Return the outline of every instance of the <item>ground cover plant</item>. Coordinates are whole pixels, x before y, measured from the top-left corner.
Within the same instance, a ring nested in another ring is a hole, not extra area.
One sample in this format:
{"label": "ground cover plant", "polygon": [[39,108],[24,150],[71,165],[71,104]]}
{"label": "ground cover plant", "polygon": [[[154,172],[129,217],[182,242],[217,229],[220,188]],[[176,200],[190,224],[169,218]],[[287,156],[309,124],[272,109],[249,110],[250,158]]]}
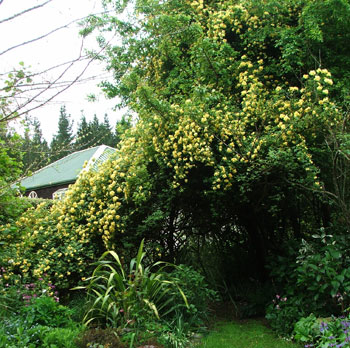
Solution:
{"label": "ground cover plant", "polygon": [[32,348],[77,348],[75,342],[77,337],[83,330],[81,323],[72,320],[73,310],[59,303],[58,293],[53,284],[42,278],[33,284],[22,283],[20,278],[12,279],[6,275],[6,270],[2,268],[0,280],[0,296],[1,300],[0,309],[0,347],[7,348],[15,348],[19,347]]}
{"label": "ground cover plant", "polygon": [[337,347],[337,348],[349,346],[350,338],[349,331],[350,323],[349,316],[322,318],[317,318],[312,314],[307,317],[301,318],[295,325],[294,331],[296,340],[304,344],[304,347],[313,347],[317,348],[328,347]]}

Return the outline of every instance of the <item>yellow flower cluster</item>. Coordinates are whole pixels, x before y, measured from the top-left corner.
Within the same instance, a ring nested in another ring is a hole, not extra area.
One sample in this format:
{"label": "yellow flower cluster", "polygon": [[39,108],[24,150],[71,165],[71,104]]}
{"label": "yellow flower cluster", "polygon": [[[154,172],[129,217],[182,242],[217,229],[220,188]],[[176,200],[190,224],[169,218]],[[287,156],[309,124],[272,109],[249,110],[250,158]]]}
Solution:
{"label": "yellow flower cluster", "polygon": [[[216,3],[215,8],[201,0],[189,0],[186,6],[196,12],[193,19],[208,30],[205,37],[213,49],[207,53],[202,32],[192,40],[189,53],[193,47],[199,47],[200,57],[188,58],[188,72],[195,75],[196,69],[209,69],[212,77],[205,80],[203,76],[196,76],[191,91],[184,81],[184,95],[171,96],[171,87],[166,85],[166,72],[164,68],[168,55],[153,57],[139,56],[140,68],[145,68],[145,80],[137,87],[136,96],[130,104],[138,113],[138,122],[127,134],[114,157],[102,165],[97,172],[84,172],[68,192],[64,201],[55,203],[49,213],[42,214],[44,210],[43,206],[29,212],[17,221],[17,228],[25,230],[24,237],[16,244],[17,253],[13,264],[25,273],[31,272],[37,276],[47,273],[59,278],[63,284],[71,279],[83,278],[90,262],[95,261],[103,250],[114,248],[126,231],[127,221],[151,197],[156,194],[152,185],[152,173],[149,169],[153,164],[165,169],[169,176],[166,181],[172,191],[181,190],[191,183],[191,175],[194,169],[207,168],[212,191],[229,190],[239,183],[243,175],[252,175],[268,166],[268,162],[276,153],[294,156],[295,161],[299,161],[314,179],[315,184],[320,185],[309,146],[321,129],[329,129],[339,118],[339,112],[330,100],[328,89],[333,83],[331,75],[326,69],[313,70],[303,76],[303,83],[299,86],[289,86],[287,82],[279,81],[265,66],[266,60],[264,43],[257,40],[249,43],[244,49],[246,54],[237,57],[227,50],[226,36],[229,32],[241,37],[257,29],[272,16],[267,12],[259,17],[250,11],[246,3],[232,0]],[[151,80],[160,89],[148,87],[147,82]],[[221,74],[227,74],[228,78],[223,83],[220,79]],[[164,90],[169,87],[170,92],[164,96]],[[178,46],[176,54],[182,51]],[[185,58],[180,56],[181,64]]]}

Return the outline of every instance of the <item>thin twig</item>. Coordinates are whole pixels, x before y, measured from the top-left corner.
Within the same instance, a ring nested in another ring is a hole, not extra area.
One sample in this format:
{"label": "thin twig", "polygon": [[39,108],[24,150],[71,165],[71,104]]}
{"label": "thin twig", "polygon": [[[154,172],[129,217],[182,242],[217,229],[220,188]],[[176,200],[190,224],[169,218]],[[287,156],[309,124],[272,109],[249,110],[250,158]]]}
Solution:
{"label": "thin twig", "polygon": [[17,118],[27,113],[37,109],[43,106],[65,91],[78,81],[81,77],[86,71],[90,65],[101,52],[103,52],[110,42],[115,38],[115,34],[111,39],[106,45],[102,47],[100,51],[95,54],[89,61],[84,68],[70,83],[53,95],[38,105],[23,111],[19,112],[23,108],[33,102],[37,97],[41,95],[46,91],[54,87],[57,82],[61,79],[71,66],[70,66],[54,81],[48,85],[45,89],[28,100],[25,104],[21,105],[15,110],[1,120],[0,122],[7,121],[12,119]]}
{"label": "thin twig", "polygon": [[[53,0],[49,0],[44,3],[38,5],[30,8],[18,13],[11,16],[5,19],[1,20],[0,19],[0,24],[11,20],[24,14],[34,10],[40,8],[44,6],[48,3],[52,1]],[[0,6],[3,1],[4,0],[1,0],[0,4]]]}
{"label": "thin twig", "polygon": [[[12,50],[40,40],[47,37],[60,30],[67,28],[71,25],[78,22],[90,17],[90,16],[95,15],[99,15],[107,13],[111,11],[106,11],[95,14],[93,14],[76,19],[66,24],[56,28],[47,33],[35,38],[21,43],[8,48],[0,53],[0,56]],[[53,0],[48,0],[51,1]]]}

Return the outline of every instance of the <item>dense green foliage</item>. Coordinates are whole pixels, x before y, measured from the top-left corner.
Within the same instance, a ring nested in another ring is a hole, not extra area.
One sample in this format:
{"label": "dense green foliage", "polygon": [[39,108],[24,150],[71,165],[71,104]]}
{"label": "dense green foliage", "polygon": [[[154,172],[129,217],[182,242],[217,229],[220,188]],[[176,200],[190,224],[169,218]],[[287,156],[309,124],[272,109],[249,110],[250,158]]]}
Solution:
{"label": "dense green foliage", "polygon": [[328,317],[332,315],[344,315],[349,307],[350,276],[348,272],[350,257],[348,249],[348,237],[344,235],[326,235],[323,230],[319,235],[313,235],[310,241],[303,240],[298,244],[293,246],[290,242],[288,247],[289,253],[285,256],[278,256],[271,264],[271,273],[278,295],[269,306],[267,310],[267,316],[272,327],[281,334],[292,334],[294,325],[299,319],[312,313],[321,317]]}
{"label": "dense green foliage", "polygon": [[[142,240],[137,256],[130,261],[130,266],[125,270],[118,255],[112,251],[108,251],[102,255],[90,279],[88,277],[89,285],[86,287],[90,298],[91,306],[85,318],[86,322],[96,321],[104,326],[111,327],[117,326],[124,327],[134,326],[138,328],[143,325],[145,321],[150,321],[154,317],[159,318],[168,315],[175,310],[174,291],[171,291],[171,286],[176,287],[177,283],[171,280],[166,280],[165,275],[164,268],[171,265],[159,263],[154,264],[152,267],[143,267],[143,261],[145,254],[143,251],[143,242]],[[178,289],[187,305],[187,300],[181,289]],[[108,256],[112,256],[113,261],[108,261]],[[159,267],[159,269],[152,271],[155,267]]]}
{"label": "dense green foliage", "polygon": [[8,273],[6,269],[2,267],[0,270],[0,347],[7,348],[15,348],[19,347],[32,348],[52,348],[53,346],[59,348],[77,348],[75,341],[79,333],[83,331],[82,325],[77,322],[74,322],[71,318],[73,311],[67,307],[60,304],[57,290],[54,284],[50,283],[46,277],[39,279],[33,283],[22,283],[21,277],[16,277]]}
{"label": "dense green foliage", "polygon": [[7,134],[6,125],[0,122],[0,224],[4,224],[17,218],[23,210],[26,205],[25,202],[20,202],[16,196],[16,189],[10,186],[18,179],[22,171],[20,148],[21,143],[19,134]]}
{"label": "dense green foliage", "polygon": [[[129,22],[118,21],[114,15],[124,8],[121,4],[105,1],[112,10],[100,18],[88,18],[84,32],[117,30],[123,40],[122,46],[109,46],[104,57],[109,69],[115,73],[115,85],[105,84],[104,89],[110,97],[117,95],[138,115],[138,123],[128,131],[117,155],[97,173],[88,173],[81,177],[64,202],[54,207],[47,218],[35,221],[34,233],[23,227],[26,234],[15,264],[19,265],[40,245],[44,245],[49,256],[37,258],[27,270],[34,275],[49,270],[53,277],[62,277],[67,285],[75,282],[88,263],[96,259],[105,249],[116,248],[125,254],[144,238],[152,243],[154,255],[162,254],[167,260],[193,262],[219,283],[224,279],[230,288],[235,280],[228,278],[233,265],[217,255],[228,255],[238,251],[240,261],[229,259],[234,264],[240,263],[241,268],[236,267],[235,279],[244,275],[262,279],[269,278],[265,268],[268,256],[277,252],[285,240],[309,236],[321,227],[329,228],[331,222],[340,223],[341,211],[328,200],[327,192],[339,204],[342,200],[336,190],[334,172],[329,169],[331,156],[339,143],[338,131],[346,121],[341,103],[342,86],[346,84],[346,75],[339,75],[333,57],[346,53],[341,50],[343,37],[338,37],[339,31],[344,29],[339,23],[348,21],[346,2],[329,2],[329,8],[340,16],[331,20],[322,2],[284,1],[277,6],[272,0],[263,3],[252,1],[198,2],[174,1],[162,3],[138,0],[134,9],[137,16]],[[321,38],[311,33],[315,26],[310,24],[320,18],[328,24],[324,28],[334,41],[323,46],[322,69],[315,60],[305,58],[309,51],[314,56]],[[219,258],[215,264],[205,261],[199,249]],[[298,44],[308,38],[308,48]],[[62,254],[71,258],[59,259]]]}
{"label": "dense green foliage", "polygon": [[168,263],[158,262],[150,266],[144,266],[146,254],[142,240],[136,257],[132,259],[128,268],[115,252],[111,251],[104,253],[98,262],[92,276],[87,279],[88,285],[73,290],[86,289],[88,297],[88,309],[84,319],[85,324],[93,324],[103,328],[118,328],[121,339],[125,340],[131,339],[137,346],[149,338],[155,337],[167,346],[185,347],[188,343],[193,331],[198,331],[204,325],[210,302],[215,300],[216,296],[215,292],[208,289],[203,277],[197,272],[186,266],[177,267]]}
{"label": "dense green foliage", "polygon": [[[187,347],[194,332],[203,331],[204,320],[207,316],[209,301],[215,300],[215,292],[208,289],[203,277],[192,269],[186,266],[176,267],[160,261],[151,267],[144,266],[146,256],[141,243],[137,257],[130,262],[130,267],[123,266],[117,254],[111,251],[102,256],[86,287],[79,287],[74,290],[88,289],[87,295],[80,292],[78,301],[69,301],[70,308],[59,304],[60,300],[56,285],[51,283],[46,275],[32,283],[22,283],[22,277],[10,273],[4,268],[0,268],[0,346],[6,348],[18,347],[37,348],[67,347],[72,348],[80,347],[85,348],[102,344],[113,347],[133,347],[152,342],[157,342],[165,347]],[[87,309],[84,319],[85,327],[77,323],[83,319],[83,309]],[[108,256],[113,256],[109,262]],[[172,268],[177,271],[169,272]]]}
{"label": "dense green foliage", "polygon": [[44,138],[42,132],[40,122],[35,118],[31,118],[27,117],[25,121],[25,131],[22,144],[21,151],[23,154],[23,167],[24,171],[23,176],[25,176],[32,172],[41,168],[48,164],[49,160],[49,146],[47,142]]}
{"label": "dense green foliage", "polygon": [[[231,0],[105,1],[106,13],[86,19],[82,34],[99,31],[99,44],[106,48],[101,58],[115,77],[113,83],[103,83],[103,89],[110,98],[116,97],[137,116],[135,126],[119,124],[124,133],[116,154],[96,171],[84,172],[62,201],[48,208],[42,205],[23,214],[16,223],[1,227],[0,234],[9,236],[7,252],[1,256],[0,264],[9,268],[11,277],[19,276],[29,280],[47,275],[64,291],[83,282],[93,271],[91,264],[104,255],[118,255],[117,266],[101,260],[91,280],[90,292],[96,295],[92,315],[99,313],[122,326],[120,310],[128,314],[126,323],[138,323],[137,314],[146,319],[157,317],[152,298],[146,297],[150,278],[140,277],[142,296],[123,270],[141,241],[145,240],[149,265],[160,260],[190,264],[201,270],[216,289],[223,289],[232,302],[246,302],[248,294],[243,294],[244,284],[255,284],[262,291],[251,294],[263,304],[268,300],[272,301],[266,313],[272,327],[282,335],[291,335],[295,323],[313,313],[316,317],[342,314],[349,305],[350,284],[348,238],[350,223],[349,157],[350,153],[348,108],[349,98],[349,51],[346,47],[350,32],[350,4],[348,0],[279,1]],[[152,320],[142,330],[161,333],[179,330],[177,337],[167,336],[169,346],[186,343],[186,326],[195,310],[190,308],[165,327]],[[101,126],[108,134],[109,124],[98,125],[96,119],[89,125],[83,117],[79,129],[79,146]],[[106,38],[112,32],[117,32],[121,39],[109,44]],[[263,284],[276,292],[271,300],[268,290],[263,294]],[[197,312],[202,314],[207,306],[194,303]],[[126,308],[117,305],[129,299],[132,304]],[[148,304],[142,310],[136,298]],[[129,17],[122,12],[126,9],[134,14]],[[129,332],[128,340],[134,340],[134,332]],[[138,267],[129,270],[135,277]],[[185,268],[179,271],[183,275],[190,272]],[[211,293],[198,285],[203,294]],[[191,295],[195,302],[198,292]]]}
{"label": "dense green foliage", "polygon": [[303,343],[305,347],[313,347],[317,348],[330,347],[346,347],[349,345],[350,337],[349,332],[350,322],[349,317],[334,318],[336,317],[328,318],[322,318],[318,319],[312,314],[307,317],[301,318],[295,325],[294,331],[295,333],[295,339],[299,342]]}
{"label": "dense green foliage", "polygon": [[[110,97],[117,95],[138,114],[139,121],[123,148],[123,156],[133,158],[133,163],[124,162],[115,169],[126,173],[128,204],[120,207],[125,224],[120,230],[132,231],[141,238],[146,233],[152,238],[167,240],[162,246],[171,261],[180,255],[181,249],[215,239],[224,246],[229,241],[228,249],[238,245],[246,251],[246,260],[250,259],[257,276],[265,277],[264,267],[268,254],[279,247],[282,241],[293,235],[298,238],[321,226],[329,227],[332,205],[328,204],[324,192],[335,193],[329,158],[332,151],[332,136],[343,122],[343,111],[334,103],[342,100],[343,89],[339,86],[347,84],[346,74],[339,74],[339,56],[344,55],[343,27],[340,23],[348,21],[346,2],[313,2],[264,2],[248,1],[202,2],[170,1],[160,5],[156,2],[138,1],[135,7],[136,19],[126,23],[109,14],[88,20],[86,33],[96,28],[102,31],[118,30],[123,38],[123,45],[110,47],[106,59],[109,69],[115,72],[115,85],[105,84],[104,89]],[[117,11],[123,10],[123,5],[105,1]],[[316,36],[315,29],[317,21],[324,21],[318,32]],[[322,56],[322,70],[317,58]],[[320,42],[325,41],[320,52]]]}
{"label": "dense green foliage", "polygon": [[79,150],[103,144],[108,146],[115,147],[119,141],[117,132],[113,132],[109,123],[108,117],[109,116],[105,115],[103,124],[99,122],[96,115],[91,122],[87,122],[84,115],[81,118],[77,132],[77,137],[74,144],[74,149]]}

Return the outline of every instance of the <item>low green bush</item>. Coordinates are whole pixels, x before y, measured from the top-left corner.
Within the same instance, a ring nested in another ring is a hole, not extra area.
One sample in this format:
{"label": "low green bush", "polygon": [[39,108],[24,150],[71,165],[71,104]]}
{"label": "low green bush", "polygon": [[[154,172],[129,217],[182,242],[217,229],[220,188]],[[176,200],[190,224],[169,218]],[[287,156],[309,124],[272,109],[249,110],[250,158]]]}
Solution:
{"label": "low green bush", "polygon": [[[0,327],[0,347],[5,348],[21,347],[36,348],[76,348],[75,339],[83,329],[83,327],[76,323],[67,321],[65,327],[55,327],[55,323],[59,322],[54,314],[51,322],[48,314],[43,312],[35,317],[40,318],[38,323],[35,321],[33,315],[26,313],[16,315],[18,316],[5,319],[3,317]],[[43,325],[39,323],[41,321],[49,321],[49,325]],[[33,310],[29,309],[30,314]],[[60,320],[63,322],[64,318]]]}
{"label": "low green bush", "polygon": [[77,348],[76,340],[78,335],[82,330],[82,328],[78,326],[72,326],[70,327],[52,328],[47,332],[43,338],[43,348]]}
{"label": "low green bush", "polygon": [[55,290],[55,286],[44,279],[39,279],[37,283],[23,284],[16,278],[17,282],[13,281],[13,284],[5,283],[5,292],[2,293],[3,304],[0,313],[0,347],[5,348],[75,348],[75,338],[83,329],[82,325],[75,322],[70,318],[73,313],[71,309],[58,303],[59,299]]}
{"label": "low green bush", "polygon": [[9,313],[16,313],[21,310],[24,305],[28,305],[34,300],[43,297],[52,297],[57,303],[59,300],[59,295],[55,285],[50,282],[48,278],[44,276],[31,283],[23,282],[23,278],[19,275],[7,271],[4,267],[0,267],[0,317],[2,313],[5,317]]}
{"label": "low green bush", "polygon": [[323,348],[330,347],[334,347],[338,348],[343,347],[349,347],[350,343],[350,317],[335,317],[333,316],[329,318],[316,318],[315,314],[311,314],[307,317],[303,317],[295,324],[294,333],[295,340],[304,344],[304,347]]}
{"label": "low green bush", "polygon": [[69,326],[72,322],[70,318],[72,312],[69,308],[59,304],[51,297],[44,296],[35,299],[28,305],[24,306],[21,310],[20,315],[24,317],[26,321],[29,325],[39,325],[55,327],[62,327]]}
{"label": "low green bush", "polygon": [[184,265],[180,265],[167,275],[171,285],[175,281],[180,287],[188,302],[188,306],[185,305],[180,292],[173,288],[172,306],[183,316],[185,321],[190,322],[192,326],[202,326],[206,320],[208,320],[211,313],[209,309],[211,304],[219,300],[217,292],[209,288],[202,275],[191,267]]}
{"label": "low green bush", "polygon": [[294,325],[305,313],[303,304],[303,300],[297,297],[288,298],[277,295],[272,302],[266,309],[266,317],[272,329],[282,336],[290,337],[292,334]]}
{"label": "low green bush", "polygon": [[[291,336],[295,324],[300,319],[313,313],[319,317],[328,317],[332,314],[341,316],[350,303],[350,255],[348,249],[348,236],[339,234],[335,237],[326,233],[322,228],[319,235],[313,235],[309,241],[303,240],[293,248],[289,245],[285,256],[276,258],[271,267],[273,280],[277,290],[284,296],[277,296],[266,310],[266,317],[271,325],[280,335]],[[289,300],[282,301],[283,297]]]}

